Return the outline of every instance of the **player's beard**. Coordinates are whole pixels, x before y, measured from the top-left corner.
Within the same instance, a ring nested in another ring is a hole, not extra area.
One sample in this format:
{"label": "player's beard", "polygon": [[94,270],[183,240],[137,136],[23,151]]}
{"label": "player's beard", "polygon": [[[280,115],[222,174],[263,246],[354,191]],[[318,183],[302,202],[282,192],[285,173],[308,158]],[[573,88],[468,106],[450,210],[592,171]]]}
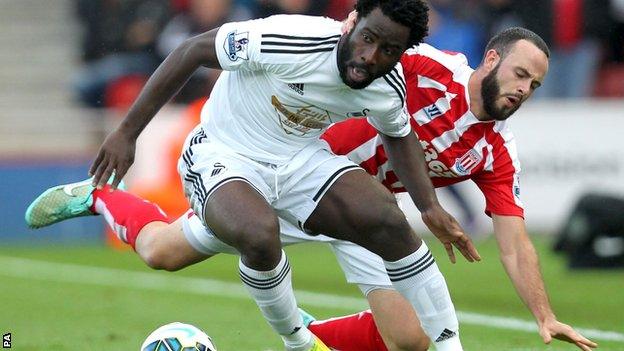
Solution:
{"label": "player's beard", "polygon": [[489,117],[494,120],[502,121],[508,118],[519,108],[520,104],[508,109],[504,107],[498,107],[496,103],[501,94],[499,81],[497,78],[500,62],[488,75],[483,78],[481,86],[481,93],[484,110]]}

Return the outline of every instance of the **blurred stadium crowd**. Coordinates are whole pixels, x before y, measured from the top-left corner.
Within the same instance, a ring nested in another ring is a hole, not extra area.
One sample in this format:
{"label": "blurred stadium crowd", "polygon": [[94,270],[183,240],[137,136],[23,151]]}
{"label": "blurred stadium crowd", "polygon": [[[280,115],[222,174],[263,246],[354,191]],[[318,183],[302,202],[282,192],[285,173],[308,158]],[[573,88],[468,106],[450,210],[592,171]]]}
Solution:
{"label": "blurred stadium crowd", "polygon": [[[89,107],[128,107],[148,77],[169,52],[187,38],[219,26],[225,22],[258,18],[281,13],[293,13],[328,16],[341,21],[353,7],[355,0],[74,0],[75,13],[82,27],[83,36],[81,42],[82,64],[72,80],[72,87],[77,100]],[[472,67],[478,65],[488,38],[503,29],[512,26],[524,26],[541,35],[552,49],[551,69],[543,87],[536,94],[538,98],[624,97],[624,0],[430,0],[430,33],[426,41],[438,48],[465,53]],[[219,72],[205,69],[196,73],[173,101],[180,103],[187,103],[208,95]]]}

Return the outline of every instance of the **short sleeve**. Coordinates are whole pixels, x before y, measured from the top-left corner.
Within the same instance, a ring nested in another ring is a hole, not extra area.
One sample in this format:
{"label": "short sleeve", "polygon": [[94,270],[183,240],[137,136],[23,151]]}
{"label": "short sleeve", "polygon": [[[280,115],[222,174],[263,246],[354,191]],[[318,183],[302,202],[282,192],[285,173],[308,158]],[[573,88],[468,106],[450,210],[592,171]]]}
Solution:
{"label": "short sleeve", "polygon": [[382,134],[392,137],[406,137],[411,131],[411,126],[409,122],[409,114],[408,114],[405,106],[396,109],[391,113],[384,117],[369,116],[367,119],[370,124]]}
{"label": "short sleeve", "polygon": [[215,43],[217,55],[221,68],[228,71],[237,70],[245,70],[250,71],[265,70],[274,72],[294,70],[313,62],[318,58],[314,55],[333,51],[340,38],[339,23],[333,20],[321,17],[294,15],[277,15],[266,18],[239,22],[232,22],[222,25],[217,32]]}
{"label": "short sleeve", "polygon": [[234,70],[243,69],[251,71],[261,69],[261,65],[259,65],[259,53],[260,49],[262,20],[250,20],[252,21],[226,23],[220,27],[217,33],[215,41],[217,56],[220,65],[223,70]]}

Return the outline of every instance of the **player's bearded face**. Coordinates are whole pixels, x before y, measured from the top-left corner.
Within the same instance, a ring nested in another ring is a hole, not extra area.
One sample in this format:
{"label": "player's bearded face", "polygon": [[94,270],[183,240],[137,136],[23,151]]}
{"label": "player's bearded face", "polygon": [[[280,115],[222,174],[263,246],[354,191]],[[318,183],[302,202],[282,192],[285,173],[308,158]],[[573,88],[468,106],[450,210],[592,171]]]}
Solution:
{"label": "player's bearded face", "polygon": [[498,75],[500,65],[500,61],[497,66],[488,74],[483,78],[481,89],[481,93],[485,111],[491,119],[502,121],[508,118],[517,111],[521,104],[517,103],[510,106],[507,105],[507,98],[501,91]]}
{"label": "player's bearded face", "polygon": [[[356,63],[354,59],[354,48],[356,44],[352,40],[354,30],[344,36],[343,42],[338,51],[338,67],[341,79],[348,86],[353,89],[362,89],[368,86],[377,78],[389,72],[385,72],[382,74],[376,73],[373,71],[374,67],[368,67],[365,65]],[[356,71],[360,74],[359,80],[352,79],[348,71]]]}
{"label": "player's bearded face", "polygon": [[400,59],[403,52],[407,47],[409,36],[409,28],[392,21],[382,13],[380,9],[375,9],[367,16],[360,19],[352,30],[341,38],[338,49],[337,63],[341,79],[348,86],[353,89],[362,89],[368,86],[376,79],[389,73]]}

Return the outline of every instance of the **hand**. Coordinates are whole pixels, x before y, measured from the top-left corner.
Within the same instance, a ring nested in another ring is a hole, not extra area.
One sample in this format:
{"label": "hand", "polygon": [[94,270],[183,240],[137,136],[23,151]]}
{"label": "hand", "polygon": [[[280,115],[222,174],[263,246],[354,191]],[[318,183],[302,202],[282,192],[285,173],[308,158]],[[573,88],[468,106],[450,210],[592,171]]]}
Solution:
{"label": "hand", "polygon": [[469,237],[464,232],[456,220],[439,205],[436,205],[421,213],[422,219],[427,226],[438,239],[443,244],[452,263],[456,262],[455,254],[453,250],[454,245],[469,262],[480,261],[480,256]]}
{"label": "hand", "polygon": [[355,24],[357,19],[357,15],[358,15],[357,11],[353,10],[349,14],[347,18],[341,23],[343,23],[341,29],[343,35],[349,33],[355,26]]}
{"label": "hand", "polygon": [[133,164],[136,144],[136,139],[126,134],[119,130],[116,130],[109,135],[101,146],[97,156],[90,168],[89,174],[93,176],[93,185],[100,189],[105,185],[114,172],[114,180],[111,188],[116,189],[118,185],[132,164]]}
{"label": "hand", "polygon": [[543,339],[544,343],[549,344],[552,340],[554,338],[574,344],[583,351],[591,351],[591,349],[596,348],[598,345],[575,331],[571,326],[560,322],[554,319],[542,323],[539,327],[539,332]]}

